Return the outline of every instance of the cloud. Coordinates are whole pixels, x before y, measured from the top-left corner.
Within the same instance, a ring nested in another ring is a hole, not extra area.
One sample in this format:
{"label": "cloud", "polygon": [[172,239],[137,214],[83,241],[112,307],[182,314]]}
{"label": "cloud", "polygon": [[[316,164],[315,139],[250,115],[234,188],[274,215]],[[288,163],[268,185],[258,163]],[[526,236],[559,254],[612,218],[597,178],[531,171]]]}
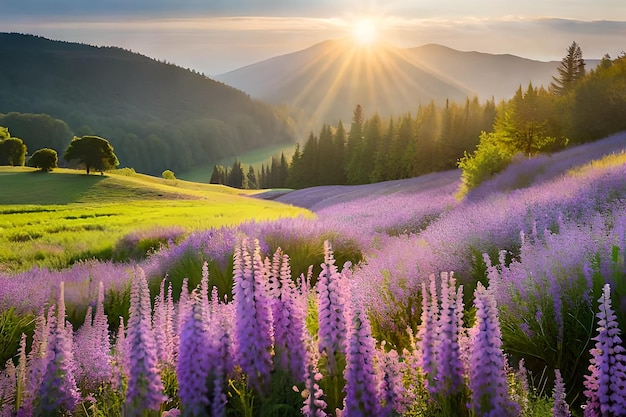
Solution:
{"label": "cloud", "polygon": [[195,16],[199,15],[208,16],[248,15],[267,16],[300,16],[319,17],[342,16],[349,14],[379,14],[429,18],[474,16],[494,18],[507,15],[523,16],[529,18],[547,17],[554,16],[573,19],[607,19],[626,20],[626,4],[621,0],[548,0],[529,2],[503,2],[499,0],[475,0],[471,1],[445,0],[426,0],[417,2],[413,0],[98,0],[1,0],[0,7],[0,16],[62,16],[87,17],[96,15],[105,16]]}
{"label": "cloud", "polygon": [[281,15],[295,13],[314,13],[321,10],[326,10],[334,3],[329,0],[316,1],[288,0],[137,0],[118,0],[96,1],[74,0],[4,0],[0,6],[0,14],[19,16],[35,16],[39,15],[56,16],[88,16],[99,15],[114,16],[133,15],[156,16],[177,15],[175,16],[200,14],[205,15],[251,14],[258,15]]}

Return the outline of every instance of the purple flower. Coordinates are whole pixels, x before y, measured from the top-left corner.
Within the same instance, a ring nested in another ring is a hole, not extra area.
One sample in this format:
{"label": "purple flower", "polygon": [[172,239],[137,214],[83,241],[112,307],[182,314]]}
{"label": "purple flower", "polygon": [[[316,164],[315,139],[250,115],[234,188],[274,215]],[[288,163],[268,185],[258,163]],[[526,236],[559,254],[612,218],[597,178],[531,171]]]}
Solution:
{"label": "purple flower", "polygon": [[590,350],[592,356],[589,367],[591,375],[586,375],[584,384],[587,389],[584,391],[587,401],[585,412],[585,416],[600,415],[605,416],[621,416],[626,414],[626,350],[622,345],[621,333],[617,319],[611,305],[610,290],[610,285],[605,283],[602,295],[599,300],[599,312],[595,315],[598,319],[598,335],[592,339],[596,341],[595,347]]}
{"label": "purple flower", "polygon": [[326,417],[327,415],[325,411],[327,404],[323,399],[324,395],[323,390],[319,387],[318,383],[323,377],[321,373],[319,373],[314,364],[314,360],[310,360],[307,366],[305,384],[306,390],[303,394],[305,401],[301,411],[304,416],[309,417]]}
{"label": "purple flower", "polygon": [[75,336],[74,351],[77,367],[76,377],[82,387],[92,391],[102,384],[111,382],[113,374],[111,351],[111,345],[108,332],[108,323],[107,318],[104,312],[104,285],[100,281],[96,305],[96,313],[92,321],[92,309],[89,305],[84,324],[77,331]]}
{"label": "purple flower", "polygon": [[426,377],[425,384],[429,391],[434,392],[436,384],[435,380],[437,375],[436,345],[437,341],[437,332],[439,309],[436,287],[435,275],[431,275],[428,290],[425,283],[422,283],[422,310],[420,327],[417,335],[418,341],[417,346],[421,356],[420,367]]}
{"label": "purple flower", "polygon": [[129,369],[128,350],[126,345],[125,328],[123,317],[119,317],[120,324],[117,333],[115,343],[113,347],[113,374],[112,379],[118,389],[121,389],[123,385],[123,376],[128,375]]}
{"label": "purple flower", "polygon": [[327,362],[327,371],[329,375],[339,375],[343,370],[338,368],[338,363],[341,357],[345,355],[346,347],[347,327],[345,313],[348,306],[343,294],[343,279],[342,274],[338,272],[330,243],[325,241],[325,262],[321,264],[322,270],[317,281],[318,315],[319,324],[318,337],[318,344],[320,352]]}
{"label": "purple flower", "polygon": [[161,403],[166,399],[163,393],[163,386],[157,366],[157,350],[153,331],[151,326],[152,318],[152,313],[149,290],[145,276],[141,269],[132,281],[130,301],[130,312],[126,340],[129,371],[125,410],[125,416],[141,416],[144,410],[159,410]]}
{"label": "purple flower", "polygon": [[501,347],[502,345],[501,334],[495,298],[488,291],[479,281],[474,294],[474,302],[476,309],[476,325],[477,331],[475,335],[471,353],[470,386],[472,393],[470,406],[474,413],[483,416],[510,416],[519,415],[515,404],[511,403],[508,397],[508,389],[504,355]]}
{"label": "purple flower", "polygon": [[[22,404],[20,406],[19,413],[26,416],[32,415],[34,403],[45,369],[46,361],[46,353],[50,329],[50,321],[46,319],[46,315],[42,311],[35,319],[35,327],[31,349],[26,358],[26,378]],[[51,308],[48,313],[49,317],[53,315],[54,308]]]}
{"label": "purple flower", "polygon": [[[211,400],[211,415],[215,417],[220,417],[226,415],[226,407],[227,401],[226,394],[227,374],[232,371],[235,362],[232,358],[233,346],[233,313],[232,304],[220,304],[213,302],[211,306],[212,312],[212,316],[209,324],[208,333],[210,349],[209,361],[213,364],[207,383],[210,390]],[[217,291],[214,286],[215,291],[213,293],[216,297]]]}
{"label": "purple flower", "polygon": [[243,371],[247,374],[250,385],[259,392],[265,393],[269,384],[270,374],[272,368],[272,358],[271,354],[273,342],[271,308],[266,292],[264,278],[264,267],[261,258],[259,243],[255,239],[253,253],[250,255],[248,239],[244,239],[242,243],[236,247],[234,257],[234,283],[233,294],[236,312],[235,318],[236,322],[235,337],[237,345],[238,361]]}
{"label": "purple flower", "polygon": [[[8,417],[12,416],[15,407],[19,408],[19,404],[17,404],[18,398],[18,385],[19,371],[14,364],[12,359],[8,359],[4,367],[0,372],[0,416],[4,417]],[[21,338],[25,341],[25,335]]]}
{"label": "purple flower", "polygon": [[346,389],[345,407],[341,416],[352,417],[358,417],[377,416],[381,415],[380,403],[378,396],[378,387],[377,374],[374,368],[375,353],[375,341],[372,336],[369,320],[362,306],[356,305],[352,310],[352,325],[350,330],[349,345],[347,356],[347,365],[344,373],[346,381]]}
{"label": "purple flower", "polygon": [[379,378],[380,382],[379,389],[382,401],[381,416],[391,417],[395,412],[399,415],[404,414],[408,409],[411,400],[409,394],[404,386],[403,380],[403,376],[407,369],[407,361],[402,361],[397,352],[393,349],[388,352],[384,351],[384,341],[377,353],[377,361],[379,365]]}
{"label": "purple flower", "polygon": [[300,382],[305,380],[305,364],[306,356],[304,341],[306,307],[305,300],[301,300],[291,277],[291,271],[288,257],[279,249],[274,255],[268,281],[268,292],[271,296],[272,312],[274,323],[274,336],[275,342],[274,347],[275,355],[274,362],[276,368],[281,368],[289,371],[296,381]]}
{"label": "purple flower", "polygon": [[210,403],[207,382],[211,367],[216,365],[210,361],[211,356],[209,340],[206,327],[203,318],[202,306],[200,301],[192,298],[191,308],[186,311],[187,317],[183,319],[183,326],[180,333],[180,349],[176,371],[178,379],[178,394],[187,416],[196,416],[207,415]]}
{"label": "purple flower", "polygon": [[561,375],[560,370],[555,369],[555,385],[553,391],[553,396],[554,404],[552,408],[553,417],[571,417],[569,406],[566,401],[565,383],[564,382]]}
{"label": "purple flower", "polygon": [[456,281],[452,273],[441,273],[441,304],[439,320],[437,331],[436,359],[437,381],[434,388],[436,392],[448,395],[457,391],[463,386],[464,368],[461,358],[461,351],[459,343],[459,333],[463,326],[463,287],[456,288]]}
{"label": "purple flower", "polygon": [[175,340],[176,336],[174,326],[174,308],[173,304],[171,282],[168,288],[168,294],[165,293],[165,279],[161,281],[159,296],[155,297],[153,322],[153,326],[157,351],[157,355],[159,362],[166,366],[174,367],[176,356],[176,345]]}
{"label": "purple flower", "polygon": [[48,336],[45,363],[45,370],[37,393],[38,401],[36,408],[36,414],[48,415],[63,410],[72,413],[80,398],[74,375],[75,367],[72,349],[72,328],[65,321],[64,285],[61,281],[57,306],[58,306],[56,318],[52,313],[48,319],[50,332]]}

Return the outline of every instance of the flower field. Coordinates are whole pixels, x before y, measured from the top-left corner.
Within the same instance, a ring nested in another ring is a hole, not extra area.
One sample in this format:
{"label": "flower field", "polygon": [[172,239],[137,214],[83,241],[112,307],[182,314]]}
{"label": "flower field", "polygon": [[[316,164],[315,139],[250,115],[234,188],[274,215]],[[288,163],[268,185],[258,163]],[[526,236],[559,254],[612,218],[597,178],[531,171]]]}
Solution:
{"label": "flower field", "polygon": [[0,343],[4,362],[0,376],[0,415],[155,416],[619,416],[626,415],[626,353],[622,339],[626,316],[626,133],[537,160],[521,160],[459,201],[454,198],[461,181],[451,171],[425,181],[394,182],[385,188],[321,188],[297,191],[280,198],[316,211],[316,219],[293,218],[199,231],[179,242],[171,242],[144,260],[124,263],[85,261],[60,271],[36,268],[20,273],[0,275]]}

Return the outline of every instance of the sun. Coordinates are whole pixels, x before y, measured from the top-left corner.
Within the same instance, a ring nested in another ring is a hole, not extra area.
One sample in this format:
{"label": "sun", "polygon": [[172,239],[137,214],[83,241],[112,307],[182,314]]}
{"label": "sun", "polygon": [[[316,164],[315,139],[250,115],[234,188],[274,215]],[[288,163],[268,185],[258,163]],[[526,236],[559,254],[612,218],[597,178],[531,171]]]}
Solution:
{"label": "sun", "polygon": [[351,33],[353,40],[358,44],[364,46],[370,45],[374,43],[378,40],[379,36],[378,28],[375,22],[372,19],[366,18],[355,21],[352,25]]}

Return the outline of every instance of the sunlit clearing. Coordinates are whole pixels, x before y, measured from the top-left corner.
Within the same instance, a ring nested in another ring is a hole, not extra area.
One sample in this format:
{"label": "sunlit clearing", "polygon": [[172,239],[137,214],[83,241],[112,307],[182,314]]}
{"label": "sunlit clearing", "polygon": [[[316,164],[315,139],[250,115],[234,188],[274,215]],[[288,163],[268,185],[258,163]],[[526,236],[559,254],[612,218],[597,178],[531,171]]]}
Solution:
{"label": "sunlit clearing", "polygon": [[378,29],[375,23],[370,19],[363,19],[354,23],[352,27],[352,34],[353,40],[357,43],[361,45],[369,45],[377,41],[378,37]]}

